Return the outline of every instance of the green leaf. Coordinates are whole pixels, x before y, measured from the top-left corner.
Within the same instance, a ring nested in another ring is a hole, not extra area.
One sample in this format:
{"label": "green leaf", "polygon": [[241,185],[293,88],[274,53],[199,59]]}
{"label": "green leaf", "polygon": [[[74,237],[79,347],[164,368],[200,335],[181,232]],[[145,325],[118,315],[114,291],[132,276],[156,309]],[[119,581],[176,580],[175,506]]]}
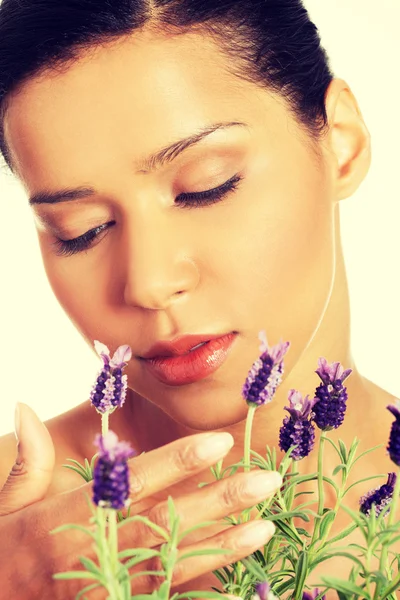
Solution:
{"label": "green leaf", "polygon": [[332,510],[328,510],[322,518],[321,522],[320,523],[319,535],[319,539],[323,539],[324,536],[327,530],[332,524],[336,517],[336,513]]}
{"label": "green leaf", "polygon": [[213,521],[206,521],[196,525],[182,532],[178,537],[178,543],[180,543],[182,539],[184,539],[186,536],[199,529],[219,523],[218,519]]}
{"label": "green leaf", "polygon": [[[201,590],[202,591],[196,591],[186,592],[177,596],[176,595],[176,600],[179,600],[189,598],[208,598],[212,599],[221,600],[221,593]],[[135,595],[135,600],[136,600],[137,597]]]}
{"label": "green leaf", "polygon": [[235,550],[226,548],[227,549],[219,548],[214,549],[210,548],[211,549],[205,549],[194,551],[181,555],[176,562],[180,562],[185,559],[190,558],[194,556],[208,555],[231,554],[235,551]]}
{"label": "green leaf", "polygon": [[362,598],[369,600],[369,596],[367,592],[362,588],[351,582],[335,578],[329,577],[321,577],[322,581],[331,588],[346,593],[356,594],[357,597]]}
{"label": "green leaf", "polygon": [[299,534],[304,536],[308,538],[311,538],[312,536],[309,532],[302,528],[297,527],[297,531]]}
{"label": "green leaf", "polygon": [[241,561],[248,571],[259,581],[263,581],[264,578],[265,580],[265,573],[263,569],[261,567],[259,563],[250,556],[249,557],[241,559]]}
{"label": "green leaf", "polygon": [[139,556],[133,557],[124,563],[124,567],[125,569],[129,569],[138,564],[139,564],[148,558],[152,558],[154,556],[159,556],[161,552],[154,550],[149,550],[149,554],[145,557],[144,558],[142,554]]}
{"label": "green leaf", "polygon": [[397,576],[393,581],[389,582],[390,584],[389,586],[385,588],[382,592],[382,598],[386,598],[393,592],[399,589],[400,589],[400,578],[398,574]]}
{"label": "green leaf", "polygon": [[96,541],[96,536],[93,532],[82,526],[74,524],[66,524],[58,527],[54,529],[49,532],[50,534],[54,534],[70,530],[78,530],[88,535],[94,540]]}
{"label": "green leaf", "polygon": [[159,551],[151,549],[145,548],[137,548],[135,549],[128,549],[120,551],[117,556],[119,560],[132,557],[137,557],[142,559],[140,560],[145,560],[153,557],[159,554]]}
{"label": "green leaf", "polygon": [[[315,473],[311,474],[305,475],[296,475],[292,477],[288,480],[288,483],[286,487],[285,485],[285,491],[286,491],[291,487],[294,485],[296,486],[302,483],[311,481],[315,481],[318,479],[318,475]],[[310,492],[313,493],[315,492]]]}
{"label": "green leaf", "polygon": [[[70,458],[65,459],[69,461],[70,461],[83,471],[85,471],[85,469],[83,465],[79,462],[77,460]],[[68,467],[71,465],[61,465],[64,466]]]}
{"label": "green leaf", "polygon": [[332,476],[335,476],[342,470],[346,471],[347,469],[347,465],[343,464],[339,464],[334,470],[333,469]]}
{"label": "green leaf", "polygon": [[343,463],[346,464],[347,464],[348,460],[347,451],[345,443],[344,444],[343,440],[339,439],[338,442],[340,451],[340,455]]}
{"label": "green leaf", "polygon": [[329,540],[329,543],[332,544],[343,539],[349,535],[357,528],[357,524],[353,523],[352,525],[343,530],[338,534]]}
{"label": "green leaf", "polygon": [[380,448],[382,448],[385,446],[382,444],[375,446],[363,452],[354,460],[353,465],[354,465],[362,458],[368,454]]}
{"label": "green leaf", "polygon": [[90,572],[91,572],[96,575],[100,580],[103,576],[103,575],[98,565],[95,564],[94,561],[89,558],[81,556],[78,557],[82,565]]}
{"label": "green leaf", "polygon": [[87,592],[95,589],[101,587],[101,585],[97,583],[93,584],[91,584],[82,589],[80,592],[79,591],[75,597],[75,600],[80,600],[81,597]]}
{"label": "green leaf", "polygon": [[348,454],[348,458],[347,463],[352,466],[354,463],[354,457],[355,455],[360,442],[360,440],[356,437],[351,444],[350,449]]}
{"label": "green leaf", "polygon": [[309,562],[308,557],[308,553],[305,551],[300,551],[296,567],[296,590],[302,590],[304,586],[308,573],[308,564]]}
{"label": "green leaf", "polygon": [[213,571],[213,573],[219,580],[223,585],[228,582],[228,579],[226,578],[224,573],[222,573],[222,569],[217,569]]}
{"label": "green leaf", "polygon": [[[330,478],[326,476],[323,476],[323,481],[327,482],[328,483],[334,488],[336,495],[337,496],[339,496],[339,489],[335,482]],[[328,439],[330,438],[325,438]]]}
{"label": "green leaf", "polygon": [[296,493],[294,496],[295,499],[303,495],[315,495],[315,492],[313,491],[303,491]]}
{"label": "green leaf", "polygon": [[348,552],[342,551],[337,551],[330,548],[331,553],[327,553],[323,555],[318,555],[312,563],[312,568],[314,568],[320,563],[333,558],[340,556],[345,557],[354,562],[364,571],[364,566],[361,560]]}
{"label": "green leaf", "polygon": [[295,517],[300,518],[304,521],[309,522],[310,520],[308,516],[305,512],[300,512],[296,510],[293,511],[283,512],[266,516],[264,518],[269,521],[281,521],[284,519],[288,519],[293,518]]}
{"label": "green leaf", "polygon": [[72,465],[64,464],[62,464],[62,467],[65,468],[69,469],[77,473],[83,478],[86,480],[86,473],[82,466],[79,467],[79,468]]}
{"label": "green leaf", "polygon": [[291,589],[294,589],[295,585],[295,579],[293,578],[289,578],[289,579],[281,584],[276,586],[274,590],[274,593],[278,595],[278,597],[285,593],[287,591]]}
{"label": "green leaf", "polygon": [[342,463],[343,461],[344,463],[340,450],[333,440],[332,441],[329,437],[325,437],[325,440],[331,444],[331,445],[335,450],[338,455],[338,456]]}
{"label": "green leaf", "polygon": [[352,484],[347,488],[346,489],[343,494],[343,497],[354,487],[362,483],[373,480],[373,479],[382,478],[384,477],[387,478],[387,475],[381,474],[379,475],[371,476],[357,481]]}
{"label": "green leaf", "polygon": [[132,517],[130,517],[121,522],[117,524],[117,528],[124,526],[129,523],[138,521],[142,522],[158,533],[161,537],[167,541],[169,541],[169,536],[167,532],[162,528],[151,521],[148,518],[141,515],[135,515]]}
{"label": "green leaf", "polygon": [[69,571],[71,572],[57,573],[52,575],[53,578],[59,580],[82,579],[93,579],[98,580],[97,576],[90,572],[84,571]]}

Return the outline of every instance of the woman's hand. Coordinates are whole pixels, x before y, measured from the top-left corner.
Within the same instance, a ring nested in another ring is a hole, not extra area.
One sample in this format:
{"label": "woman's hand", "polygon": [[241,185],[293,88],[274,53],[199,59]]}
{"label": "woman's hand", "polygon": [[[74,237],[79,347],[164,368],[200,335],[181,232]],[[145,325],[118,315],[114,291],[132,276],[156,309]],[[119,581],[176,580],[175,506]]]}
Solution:
{"label": "woman's hand", "polygon": [[[25,437],[26,428],[21,422],[18,458],[0,495],[0,577],[3,598],[64,600],[71,598],[92,581],[80,580],[57,581],[52,578],[53,573],[82,569],[78,556],[86,556],[97,562],[90,537],[75,530],[50,535],[49,531],[63,524],[72,523],[89,527],[90,513],[85,494],[92,495],[91,482],[68,492],[43,499],[50,484],[54,465],[54,448],[48,431],[29,407],[24,406],[24,417],[29,419],[29,437]],[[233,441],[228,433],[203,433],[184,438],[129,460],[132,501],[130,515],[143,514],[165,529],[169,527],[166,501],[159,498],[167,496],[166,489],[206,469],[227,454]],[[219,519],[252,506],[274,492],[282,481],[276,473],[257,472],[244,473],[216,482],[174,499],[182,531],[202,522]],[[211,534],[209,529],[199,529],[200,538],[181,549],[181,555],[202,548],[223,548],[233,550],[230,554],[193,557],[179,562],[174,572],[173,587],[177,586],[248,555],[266,543],[273,533],[273,525],[263,520],[233,527],[221,522],[220,532]],[[138,547],[157,548],[164,541],[155,535],[153,530],[138,522],[132,522],[119,529],[119,549]],[[133,593],[150,593],[160,585],[158,577],[144,576],[134,578],[132,584]],[[139,564],[136,571],[161,569],[157,561],[151,560]],[[91,600],[99,600],[107,597],[103,588],[86,595]]]}

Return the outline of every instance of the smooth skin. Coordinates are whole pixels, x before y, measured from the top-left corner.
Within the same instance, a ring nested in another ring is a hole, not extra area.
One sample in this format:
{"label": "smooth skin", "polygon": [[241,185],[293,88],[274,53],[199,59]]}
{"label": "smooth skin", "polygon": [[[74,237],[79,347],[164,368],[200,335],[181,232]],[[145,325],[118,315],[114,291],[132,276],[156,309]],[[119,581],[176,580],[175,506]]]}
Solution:
{"label": "smooth skin", "polygon": [[[93,188],[92,195],[56,204],[34,204],[33,209],[45,268],[56,297],[91,347],[96,338],[113,349],[128,342],[134,354],[126,369],[130,387],[125,406],[111,417],[111,428],[144,454],[148,471],[147,486],[157,485],[154,467],[162,454],[162,474],[174,463],[174,443],[199,431],[220,430],[231,433],[235,442],[225,461],[231,464],[243,457],[244,421],[247,409],[239,391],[259,350],[258,331],[265,330],[272,345],[282,338],[291,342],[282,383],[272,404],[255,412],[252,449],[264,453],[266,443],[275,446],[290,388],[312,394],[318,382],[315,372],[320,355],[354,370],[348,381],[349,403],[345,424],[330,436],[350,443],[356,434],[362,441],[362,449],[386,442],[392,418],[384,407],[395,399],[359,373],[350,350],[348,290],[340,240],[339,203],[353,194],[363,180],[370,165],[370,138],[355,98],[344,80],[334,79],[326,95],[329,130],[317,143],[295,118],[282,98],[229,73],[230,62],[210,38],[194,33],[171,38],[146,30],[85,55],[63,72],[30,79],[13,94],[5,119],[5,131],[16,172],[29,195],[78,187]],[[239,332],[228,359],[212,377],[181,387],[168,386],[151,377],[139,359],[155,342],[187,334],[224,334],[233,331]],[[87,402],[47,423],[57,456],[45,500],[37,498],[33,507],[47,524],[50,512],[47,498],[80,485],[77,476],[60,468],[66,456],[82,460],[93,455],[93,439],[99,428],[99,417]],[[205,462],[199,472],[177,474],[167,490],[157,486],[156,500],[164,501],[168,493],[187,498],[180,504],[183,521],[202,520],[194,508],[205,492],[196,488],[199,482],[213,480]],[[213,123],[245,123],[217,130],[158,169],[149,171],[143,163],[148,155]],[[176,200],[181,194],[217,188],[237,173],[243,178],[236,190],[210,206],[184,206]],[[58,256],[54,241],[70,239],[110,222],[89,250],[70,256]],[[179,591],[217,584],[209,565],[202,564],[202,576],[188,568]],[[383,448],[369,458],[368,471],[372,475],[393,470]],[[82,516],[66,495],[56,497],[62,519],[73,523]],[[15,445],[10,435],[2,439],[3,481],[14,460]],[[23,510],[1,518],[12,533],[25,518]],[[215,515],[228,514],[222,486],[215,497]],[[33,527],[24,532],[29,554],[38,541]],[[301,463],[303,473],[315,469],[315,454]],[[355,506],[365,489],[355,488],[349,503]],[[237,490],[234,511],[248,502]],[[327,447],[326,470],[337,462]],[[365,474],[365,462],[353,475]],[[2,503],[7,506],[7,492],[1,492]],[[11,555],[5,546],[4,561]],[[241,474],[240,482],[252,477]]]}

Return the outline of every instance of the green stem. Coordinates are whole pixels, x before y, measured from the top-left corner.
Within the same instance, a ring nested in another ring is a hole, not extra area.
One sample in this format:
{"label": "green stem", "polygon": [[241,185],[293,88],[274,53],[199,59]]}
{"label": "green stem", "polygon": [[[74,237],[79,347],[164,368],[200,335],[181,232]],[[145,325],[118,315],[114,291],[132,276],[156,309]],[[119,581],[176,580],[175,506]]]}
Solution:
{"label": "green stem", "polygon": [[[289,512],[292,508],[295,492],[296,486],[292,484],[289,492],[288,495],[287,509]],[[294,477],[298,474],[298,466],[297,461],[293,460],[292,459],[291,469],[290,473],[291,473],[290,479],[290,483],[292,481]]]}
{"label": "green stem", "polygon": [[[105,577],[106,588],[109,594],[110,600],[123,600],[122,591],[117,580],[118,561],[117,556],[118,551],[117,542],[116,515],[115,510],[98,507],[99,537],[100,546],[99,561],[101,570]],[[108,521],[108,533],[106,525]]]}
{"label": "green stem", "polygon": [[250,461],[251,439],[252,425],[255,412],[258,406],[252,403],[249,407],[247,416],[246,421],[245,431],[244,448],[244,471],[246,472],[250,471]]}
{"label": "green stem", "polygon": [[108,512],[108,522],[109,526],[108,535],[108,541],[110,556],[111,569],[116,578],[119,568],[118,553],[118,545],[117,522],[117,512],[111,508]]}
{"label": "green stem", "polygon": [[342,469],[342,481],[333,510],[334,514],[334,519],[329,523],[321,540],[319,546],[322,550],[326,542],[330,533],[332,527],[335,521],[342,502],[345,492],[348,476],[348,471]]}
{"label": "green stem", "polygon": [[[318,456],[318,514],[321,518],[323,514],[324,504],[324,497],[323,474],[323,452],[324,444],[326,436],[326,432],[322,430],[320,438]],[[315,542],[318,536],[319,531],[320,519],[315,521],[314,529],[312,538],[310,546],[312,546]]]}
{"label": "green stem", "polygon": [[102,430],[102,436],[103,436],[108,432],[109,428],[109,414],[110,413],[107,412],[103,413],[101,418]]}

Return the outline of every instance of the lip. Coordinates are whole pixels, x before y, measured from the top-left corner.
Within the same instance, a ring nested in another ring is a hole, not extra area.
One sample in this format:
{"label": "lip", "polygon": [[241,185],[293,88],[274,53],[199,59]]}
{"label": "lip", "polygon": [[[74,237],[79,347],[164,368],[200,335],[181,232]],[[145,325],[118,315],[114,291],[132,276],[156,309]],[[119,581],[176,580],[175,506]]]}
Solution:
{"label": "lip", "polygon": [[203,334],[205,335],[192,335],[180,336],[170,341],[159,342],[155,344],[144,354],[139,358],[147,359],[167,357],[176,356],[180,356],[186,354],[198,344],[206,342],[223,337],[222,334],[212,335]]}
{"label": "lip", "polygon": [[[214,373],[226,361],[237,335],[235,331],[227,334],[216,336],[187,336],[176,339],[170,342],[164,342],[154,345],[146,355],[139,357],[145,369],[161,382],[173,386],[178,386],[196,382]],[[205,344],[189,352],[189,350],[200,343]]]}

